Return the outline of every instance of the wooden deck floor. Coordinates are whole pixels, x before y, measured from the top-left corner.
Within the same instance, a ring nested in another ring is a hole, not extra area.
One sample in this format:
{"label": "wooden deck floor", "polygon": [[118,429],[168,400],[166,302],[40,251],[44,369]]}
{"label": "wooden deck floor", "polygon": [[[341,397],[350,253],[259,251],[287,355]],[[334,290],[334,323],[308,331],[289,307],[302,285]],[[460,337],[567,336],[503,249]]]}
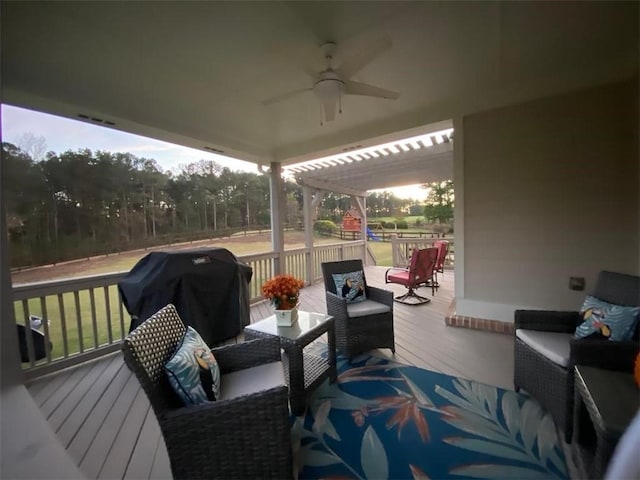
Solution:
{"label": "wooden deck floor", "polygon": [[[119,352],[86,364],[35,380],[27,387],[60,440],[88,479],[156,479],[171,478],[168,456],[157,422],[146,397],[137,380],[127,368]],[[453,297],[453,272],[446,272],[440,288],[430,303],[419,306],[407,306],[396,303],[394,309],[396,348],[395,361],[507,388],[512,388],[513,366],[513,341],[510,335],[477,331],[445,326],[444,318]],[[326,312],[323,285],[317,284],[302,290],[302,310]],[[367,267],[367,281],[372,285],[384,286],[399,294],[405,292],[402,286],[384,284],[384,267]],[[252,323],[272,314],[271,308],[266,302],[251,307]],[[390,350],[379,350],[379,354],[391,358]]]}

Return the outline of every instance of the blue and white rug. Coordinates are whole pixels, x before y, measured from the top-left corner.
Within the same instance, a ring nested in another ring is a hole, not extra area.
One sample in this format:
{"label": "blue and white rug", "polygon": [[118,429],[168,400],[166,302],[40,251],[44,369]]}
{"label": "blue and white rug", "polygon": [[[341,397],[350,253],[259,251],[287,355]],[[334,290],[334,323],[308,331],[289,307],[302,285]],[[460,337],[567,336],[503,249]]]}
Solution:
{"label": "blue and white rug", "polygon": [[305,416],[295,418],[293,429],[296,462],[300,479],[418,479],[475,478],[492,479],[567,478],[564,456],[551,416],[531,397],[496,387],[399,364],[368,355],[356,358],[350,363],[338,356],[338,381],[331,385],[326,382],[314,393]]}

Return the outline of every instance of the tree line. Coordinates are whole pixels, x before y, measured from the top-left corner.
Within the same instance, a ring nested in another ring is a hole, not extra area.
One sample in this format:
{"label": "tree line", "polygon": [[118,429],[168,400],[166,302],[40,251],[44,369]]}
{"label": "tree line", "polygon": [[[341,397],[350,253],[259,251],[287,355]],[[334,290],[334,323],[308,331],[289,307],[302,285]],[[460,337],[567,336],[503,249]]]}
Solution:
{"label": "tree line", "polygon": [[[5,197],[8,231],[13,266],[44,264],[103,253],[114,252],[177,241],[211,237],[237,230],[261,226],[268,228],[270,223],[269,175],[230,170],[211,160],[202,160],[179,167],[176,172],[163,170],[155,159],[137,157],[130,153],[116,153],[86,149],[36,154],[31,149],[4,142],[2,146],[2,160],[4,164],[3,188]],[[415,202],[397,197],[389,192],[373,192],[367,198],[367,216],[382,216],[397,215]],[[292,181],[285,181],[285,222],[294,226],[302,224],[302,187]],[[318,217],[338,222],[351,206],[350,197],[327,192],[318,209]]]}

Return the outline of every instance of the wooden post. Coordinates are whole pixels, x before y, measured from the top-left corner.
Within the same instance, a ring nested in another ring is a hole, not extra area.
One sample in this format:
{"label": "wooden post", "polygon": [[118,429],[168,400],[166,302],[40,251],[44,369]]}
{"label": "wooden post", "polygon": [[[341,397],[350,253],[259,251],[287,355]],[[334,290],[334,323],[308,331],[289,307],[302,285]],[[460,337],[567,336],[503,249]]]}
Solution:
{"label": "wooden post", "polygon": [[284,243],[283,203],[284,187],[281,175],[281,164],[278,162],[271,162],[270,175],[270,196],[272,239],[272,249],[275,254],[273,261],[273,273],[277,275],[285,272]]}
{"label": "wooden post", "polygon": [[[366,196],[351,196],[352,206],[354,204],[359,213],[361,218],[360,233],[362,244],[362,248],[361,257],[363,261],[363,264],[367,265],[367,257],[366,253],[367,245],[367,225],[366,202]],[[354,235],[354,241],[355,239],[355,233]]]}
{"label": "wooden post", "polygon": [[313,211],[314,210],[311,187],[303,186],[303,202],[304,224],[305,252],[305,267],[306,276],[305,281],[307,285],[311,285],[315,277],[313,257],[313,222],[314,218]]}
{"label": "wooden post", "polygon": [[400,260],[398,244],[397,239],[397,234],[393,233],[390,236],[391,240],[392,256],[392,264],[395,268],[400,266]]}

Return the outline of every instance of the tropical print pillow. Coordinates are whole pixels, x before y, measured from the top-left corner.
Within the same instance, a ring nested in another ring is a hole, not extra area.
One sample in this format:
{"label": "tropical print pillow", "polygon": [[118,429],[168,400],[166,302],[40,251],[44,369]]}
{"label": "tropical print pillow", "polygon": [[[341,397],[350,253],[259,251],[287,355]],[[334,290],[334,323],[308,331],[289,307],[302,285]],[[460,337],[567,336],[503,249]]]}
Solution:
{"label": "tropical print pillow", "polygon": [[216,400],[219,396],[220,390],[220,372],[218,364],[209,348],[196,330],[189,325],[181,343],[172,357],[165,365],[165,370],[170,383],[185,405],[194,405]]}
{"label": "tropical print pillow", "polygon": [[345,299],[349,304],[366,300],[366,294],[363,270],[353,272],[337,274],[332,275],[336,288],[337,295]]}
{"label": "tropical print pillow", "polygon": [[638,320],[638,316],[640,312],[640,306],[622,306],[609,303],[592,296],[587,296],[581,310],[581,315],[584,321],[577,328],[575,332],[576,338],[596,337],[605,338],[615,341],[631,340],[633,336]]}

